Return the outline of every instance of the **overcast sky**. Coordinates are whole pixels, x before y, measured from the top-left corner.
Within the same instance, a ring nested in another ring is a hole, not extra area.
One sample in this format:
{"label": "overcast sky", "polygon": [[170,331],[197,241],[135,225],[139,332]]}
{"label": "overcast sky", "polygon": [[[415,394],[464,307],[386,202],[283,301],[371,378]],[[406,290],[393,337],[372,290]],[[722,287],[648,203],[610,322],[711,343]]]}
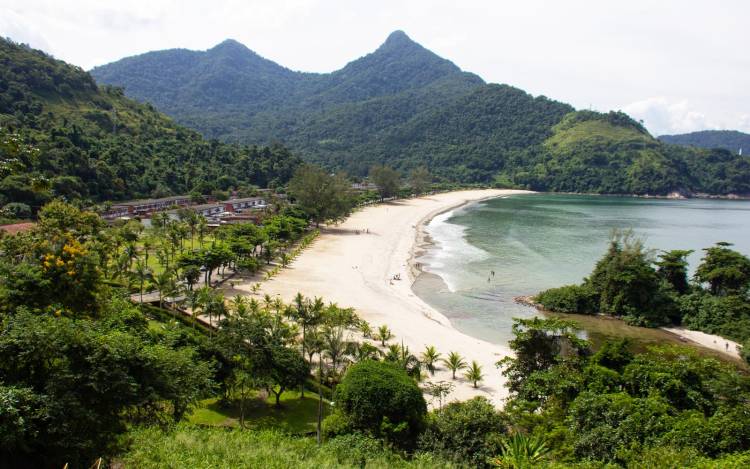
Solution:
{"label": "overcast sky", "polygon": [[263,56],[295,70],[330,72],[375,49],[393,30],[400,29],[422,45],[489,82],[506,83],[583,108],[601,110],[620,109],[643,121],[654,135],[706,129],[739,129],[750,133],[750,0],[720,0],[706,1],[678,0],[563,1],[381,0],[374,1],[336,0],[128,0],[0,0],[0,34],[29,44],[86,69],[135,54],[167,48],[207,49],[227,38],[234,38]]}

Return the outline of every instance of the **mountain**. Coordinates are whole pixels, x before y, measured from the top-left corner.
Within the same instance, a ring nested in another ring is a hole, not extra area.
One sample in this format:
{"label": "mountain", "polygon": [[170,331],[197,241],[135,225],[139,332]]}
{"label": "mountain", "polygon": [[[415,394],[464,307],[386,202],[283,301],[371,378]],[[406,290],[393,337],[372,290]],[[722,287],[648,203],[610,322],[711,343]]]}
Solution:
{"label": "mountain", "polygon": [[734,152],[738,152],[741,148],[744,154],[750,153],[750,134],[744,133],[738,131],[722,130],[709,130],[705,131],[699,131],[685,134],[669,135],[662,135],[658,139],[667,143],[681,145],[687,145],[706,149],[721,148]]}
{"label": "mountain", "polygon": [[466,183],[492,183],[540,190],[605,193],[666,194],[673,193],[750,194],[750,162],[723,149],[705,150],[662,143],[625,114],[577,111],[571,106],[506,85],[488,84],[414,42],[404,33],[396,30],[377,50],[331,73],[315,74],[292,71],[261,57],[235,41],[228,40],[207,51],[167,50],[129,58],[91,70],[96,80],[123,88],[130,97],[153,103],[183,124],[221,141],[254,144],[284,143],[305,160],[364,176],[372,164],[388,164],[403,172],[424,164],[439,180]]}
{"label": "mountain", "polygon": [[[0,38],[0,155],[3,163],[14,162],[0,167],[0,205],[15,201],[36,208],[54,196],[92,202],[139,197],[160,196],[193,191],[203,193],[252,185],[283,184],[301,161],[280,145],[264,148],[248,147],[205,140],[199,133],[176,124],[149,104],[142,104],[125,97],[120,89],[107,86],[99,87],[89,73],[25,46]],[[227,54],[237,45],[225,44]],[[35,185],[47,186],[47,190],[34,190]]]}

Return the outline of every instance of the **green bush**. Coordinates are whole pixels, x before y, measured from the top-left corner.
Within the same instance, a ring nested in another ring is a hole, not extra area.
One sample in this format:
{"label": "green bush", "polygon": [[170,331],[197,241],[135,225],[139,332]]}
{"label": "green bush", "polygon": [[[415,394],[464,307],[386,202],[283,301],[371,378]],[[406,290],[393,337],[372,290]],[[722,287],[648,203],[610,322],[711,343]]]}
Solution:
{"label": "green bush", "polygon": [[504,423],[503,419],[490,402],[483,397],[476,397],[468,401],[462,402],[452,402],[442,409],[434,411],[428,416],[426,429],[419,439],[419,447],[424,451],[432,451],[446,459],[476,467],[488,467],[488,459],[497,456],[501,450],[501,436],[504,432]]}
{"label": "green bush", "polygon": [[[335,391],[335,403],[339,416],[329,418],[338,419],[343,418],[351,428],[379,437],[383,437],[392,444],[403,447],[412,447],[417,437],[424,427],[424,419],[426,412],[426,403],[419,387],[403,370],[389,363],[366,360],[351,366]],[[332,426],[329,421],[328,429],[340,427],[340,425]]]}
{"label": "green bush", "polygon": [[598,297],[595,291],[587,285],[568,285],[557,288],[553,288],[542,292],[535,297],[536,301],[542,305],[547,310],[563,313],[596,314],[598,301]]}

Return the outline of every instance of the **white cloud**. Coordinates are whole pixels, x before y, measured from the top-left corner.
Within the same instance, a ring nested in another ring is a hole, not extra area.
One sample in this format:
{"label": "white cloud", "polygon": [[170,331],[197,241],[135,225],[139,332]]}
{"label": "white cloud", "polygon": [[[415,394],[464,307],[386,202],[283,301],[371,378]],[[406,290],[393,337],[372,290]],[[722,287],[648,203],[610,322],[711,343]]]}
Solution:
{"label": "white cloud", "polygon": [[750,4],[747,0],[724,0],[715,3],[702,0],[632,0],[620,2],[525,0],[494,2],[483,0],[380,0],[376,2],[355,2],[348,0],[68,0],[0,0],[0,33],[43,49],[59,58],[88,69],[129,55],[169,48],[207,49],[227,38],[236,39],[263,56],[297,71],[329,72],[375,49],[392,30],[401,29],[422,45],[490,82],[511,84],[536,95],[542,94],[584,108],[615,109],[625,103],[656,133],[715,127],[750,129],[747,116],[750,111],[750,55],[745,52]]}
{"label": "white cloud", "polygon": [[687,99],[672,100],[666,97],[661,96],[649,98],[631,103],[621,109],[637,120],[641,120],[651,133],[657,135],[685,133],[700,130],[732,129],[745,130],[750,130],[750,115],[744,114],[722,113],[720,118],[710,117],[700,110],[696,109]]}
{"label": "white cloud", "polygon": [[24,43],[36,48],[51,52],[51,46],[47,40],[28,19],[17,13],[9,9],[0,8],[0,36],[8,37],[17,42]]}

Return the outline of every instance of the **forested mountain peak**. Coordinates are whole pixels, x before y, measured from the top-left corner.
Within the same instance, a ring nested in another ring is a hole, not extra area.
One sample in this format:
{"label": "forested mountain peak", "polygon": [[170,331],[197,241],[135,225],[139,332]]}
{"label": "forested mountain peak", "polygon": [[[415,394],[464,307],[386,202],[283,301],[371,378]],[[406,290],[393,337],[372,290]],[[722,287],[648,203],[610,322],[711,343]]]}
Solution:
{"label": "forested mountain peak", "polygon": [[55,196],[84,203],[129,198],[182,194],[192,191],[203,194],[252,184],[260,186],[285,183],[299,162],[284,147],[251,148],[206,141],[199,133],[177,125],[150,105],[139,103],[123,96],[122,90],[108,86],[99,87],[89,73],[31,48],[0,38],[0,176],[0,206],[13,204],[14,210],[29,214]]}
{"label": "forested mountain peak", "polygon": [[[686,193],[750,193],[750,160],[732,154],[666,145],[653,138],[642,125],[623,113],[576,112],[571,106],[506,85],[488,84],[410,39],[404,32],[394,31],[377,50],[351,62],[338,71],[321,75],[293,72],[248,51],[238,44],[230,43],[205,52],[195,52],[179,63],[158,52],[137,64],[127,59],[93,70],[96,79],[124,87],[127,94],[151,102],[183,124],[221,140],[257,144],[282,141],[308,161],[363,176],[373,164],[387,164],[405,172],[424,164],[438,178],[457,182],[490,183],[550,191],[653,194]],[[244,60],[253,65],[243,69]]]}

